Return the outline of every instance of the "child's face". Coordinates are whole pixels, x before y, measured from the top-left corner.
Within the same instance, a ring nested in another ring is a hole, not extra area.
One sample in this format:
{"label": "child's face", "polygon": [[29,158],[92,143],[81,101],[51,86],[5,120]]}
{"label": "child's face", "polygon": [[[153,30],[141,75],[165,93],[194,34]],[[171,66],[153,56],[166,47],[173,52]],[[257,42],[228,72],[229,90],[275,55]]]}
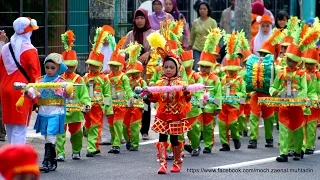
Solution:
{"label": "child's face", "polygon": [[204,74],[209,74],[211,70],[211,66],[204,66],[200,65],[200,72]]}
{"label": "child's face", "polygon": [[281,46],[281,52],[284,53],[286,52],[287,48],[287,46]]}
{"label": "child's face", "polygon": [[119,66],[113,65],[109,65],[110,69],[112,72],[116,72],[119,71]]}
{"label": "child's face", "polygon": [[287,18],[285,17],[281,20],[277,20],[277,22],[280,28],[284,28],[285,27],[287,22]]}
{"label": "child's face", "polygon": [[88,66],[88,70],[94,73],[98,73],[99,72],[101,68],[98,66],[94,66],[96,65],[89,64]]}
{"label": "child's face", "polygon": [[227,74],[230,76],[236,76],[237,75],[237,71],[235,70],[227,70]]}
{"label": "child's face", "polygon": [[192,66],[188,66],[190,67],[185,67],[186,72],[187,71],[191,71],[192,70]]}
{"label": "child's face", "polygon": [[57,73],[58,69],[57,65],[55,63],[51,62],[47,62],[45,65],[45,73],[49,76],[53,76]]}
{"label": "child's face", "polygon": [[108,46],[109,44],[109,42],[106,38],[103,43],[104,46]]}
{"label": "child's face", "polygon": [[131,77],[136,79],[137,78],[141,77],[141,73],[139,72],[135,73],[131,73]]}
{"label": "child's face", "polygon": [[263,35],[267,35],[269,32],[271,28],[269,27],[272,26],[268,23],[266,22],[261,24],[261,28]]}
{"label": "child's face", "polygon": [[259,53],[260,57],[265,57],[267,54],[268,53],[260,52]]}
{"label": "child's face", "polygon": [[69,68],[65,71],[68,73],[73,73],[74,72],[76,67],[74,66],[66,66]]}
{"label": "child's face", "polygon": [[314,63],[305,63],[305,67],[308,69],[312,69],[316,68],[316,64]]}
{"label": "child's face", "polygon": [[293,68],[297,66],[298,64],[298,63],[294,61],[287,57],[287,60],[286,61],[287,65],[289,68]]}
{"label": "child's face", "polygon": [[163,70],[165,74],[165,76],[169,78],[175,76],[177,72],[177,68],[174,62],[170,60],[168,60],[164,62],[163,66]]}

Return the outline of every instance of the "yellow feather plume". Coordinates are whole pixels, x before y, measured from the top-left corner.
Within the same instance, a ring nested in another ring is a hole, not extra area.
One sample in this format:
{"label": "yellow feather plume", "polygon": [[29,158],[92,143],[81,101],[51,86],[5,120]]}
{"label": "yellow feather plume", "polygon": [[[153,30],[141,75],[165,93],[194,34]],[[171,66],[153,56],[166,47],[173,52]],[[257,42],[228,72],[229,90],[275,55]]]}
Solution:
{"label": "yellow feather plume", "polygon": [[166,40],[163,35],[160,34],[159,31],[155,31],[157,32],[154,32],[147,36],[147,40],[152,48],[153,49],[155,50],[156,49],[159,47],[164,48],[166,43]]}

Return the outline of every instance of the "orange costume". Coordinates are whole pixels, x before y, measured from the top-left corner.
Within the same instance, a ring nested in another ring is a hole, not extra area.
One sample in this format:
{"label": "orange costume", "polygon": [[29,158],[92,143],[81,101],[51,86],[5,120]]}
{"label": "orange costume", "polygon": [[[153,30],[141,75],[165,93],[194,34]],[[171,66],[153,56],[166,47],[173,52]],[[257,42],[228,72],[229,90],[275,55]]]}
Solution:
{"label": "orange costume", "polygon": [[[14,82],[33,83],[35,82],[36,78],[40,77],[41,70],[37,50],[30,42],[31,31],[38,29],[37,22],[33,19],[21,17],[14,21],[13,26],[15,30],[15,34],[11,38],[11,42],[3,46],[0,59],[0,84],[3,122],[6,126],[9,143],[13,144],[20,143],[25,143],[26,139],[27,127],[29,123],[32,110],[33,101],[27,98],[26,97],[23,105],[17,109],[15,105],[21,95],[21,91],[14,90],[13,86]],[[12,55],[9,49],[11,45],[17,63],[21,65],[25,72],[26,77],[18,68]]]}

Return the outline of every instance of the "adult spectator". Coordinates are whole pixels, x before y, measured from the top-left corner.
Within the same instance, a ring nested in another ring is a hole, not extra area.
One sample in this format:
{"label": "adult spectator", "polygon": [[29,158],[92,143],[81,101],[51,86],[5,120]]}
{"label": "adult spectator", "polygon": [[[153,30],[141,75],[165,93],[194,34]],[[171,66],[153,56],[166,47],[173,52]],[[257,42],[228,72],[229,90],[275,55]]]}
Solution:
{"label": "adult spectator", "polygon": [[188,49],[189,47],[189,41],[190,35],[189,26],[187,22],[186,21],[185,17],[179,10],[177,6],[177,0],[165,0],[165,10],[166,12],[171,14],[175,20],[183,20],[184,25],[183,34],[182,41],[181,39],[182,44],[182,48],[184,49]]}
{"label": "adult spectator", "polygon": [[[2,122],[2,112],[1,97],[0,98],[0,141],[5,141],[6,132],[4,124]],[[8,40],[8,39],[5,32],[4,31],[0,31],[0,52],[1,54],[1,50],[2,48]]]}
{"label": "adult spectator", "polygon": [[2,49],[2,54],[0,58],[0,82],[3,122],[6,126],[8,140],[10,144],[24,144],[26,140],[27,127],[30,119],[33,107],[33,103],[29,98],[24,98],[24,102],[22,106],[18,108],[16,107],[16,103],[21,96],[21,91],[15,90],[13,86],[14,82],[31,83],[35,82],[36,78],[40,77],[40,63],[38,57],[37,49],[31,44],[31,39],[32,31],[38,29],[37,22],[36,20],[25,17],[19,17],[13,22],[13,26],[15,33],[10,40],[11,42],[4,45]]}
{"label": "adult spectator", "polygon": [[172,20],[174,20],[174,19],[171,14],[167,13],[163,10],[164,6],[164,4],[163,0],[153,0],[152,3],[152,7],[154,11],[149,17],[148,17],[150,25],[153,30],[159,30],[160,28],[160,23],[166,20],[166,18],[168,18]]}
{"label": "adult spectator", "polygon": [[235,31],[235,0],[231,0],[231,6],[226,9],[222,12],[221,19],[219,24],[220,28],[225,30],[228,34],[230,34]]}
{"label": "adult spectator", "polygon": [[191,47],[193,50],[193,54],[194,62],[193,69],[198,72],[198,67],[197,63],[199,62],[200,56],[201,53],[204,47],[204,43],[206,39],[205,36],[207,36],[209,32],[208,30],[212,28],[216,28],[217,24],[215,20],[210,17],[212,11],[210,6],[208,2],[205,1],[201,2],[200,1],[197,11],[199,18],[196,19],[192,24],[192,26],[190,38],[190,43]]}
{"label": "adult spectator", "polygon": [[[126,43],[125,41],[124,47],[126,47],[130,42],[135,43],[133,42],[137,42],[143,46],[141,53],[141,54],[138,58],[140,61],[144,66],[144,72],[142,77],[146,80],[150,79],[152,75],[150,72],[146,73],[148,61],[149,61],[151,52],[151,47],[146,39],[148,35],[152,33],[153,31],[150,26],[148,18],[148,12],[145,10],[140,8],[135,11],[134,16],[133,26],[133,30],[128,33],[127,36]],[[145,102],[148,107],[148,111],[144,111],[143,113],[142,120],[142,124],[140,132],[141,132],[143,140],[148,140],[149,138],[148,134],[150,126],[151,116],[151,110],[150,103],[147,99]]]}
{"label": "adult spectator", "polygon": [[[275,20],[273,15],[272,12],[264,7],[264,14],[262,15],[266,15],[270,17],[271,17],[272,21],[272,25],[276,24],[275,23]],[[262,0],[253,0],[253,3],[258,2],[262,3],[264,6],[264,1]]]}

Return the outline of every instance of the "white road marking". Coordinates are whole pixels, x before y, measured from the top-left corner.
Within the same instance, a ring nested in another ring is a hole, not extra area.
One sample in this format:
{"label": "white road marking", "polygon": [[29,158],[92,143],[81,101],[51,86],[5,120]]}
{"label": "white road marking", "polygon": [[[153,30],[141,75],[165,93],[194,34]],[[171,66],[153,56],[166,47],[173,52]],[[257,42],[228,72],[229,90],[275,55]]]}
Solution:
{"label": "white road marking", "polygon": [[[221,169],[238,168],[257,165],[273,162],[276,162],[276,157],[271,157],[269,158],[259,159],[257,160],[249,161],[238,163],[226,165],[214,167],[209,168],[211,169]],[[314,151],[314,154],[320,154],[320,150],[316,151]],[[308,156],[310,156],[309,154]]]}

